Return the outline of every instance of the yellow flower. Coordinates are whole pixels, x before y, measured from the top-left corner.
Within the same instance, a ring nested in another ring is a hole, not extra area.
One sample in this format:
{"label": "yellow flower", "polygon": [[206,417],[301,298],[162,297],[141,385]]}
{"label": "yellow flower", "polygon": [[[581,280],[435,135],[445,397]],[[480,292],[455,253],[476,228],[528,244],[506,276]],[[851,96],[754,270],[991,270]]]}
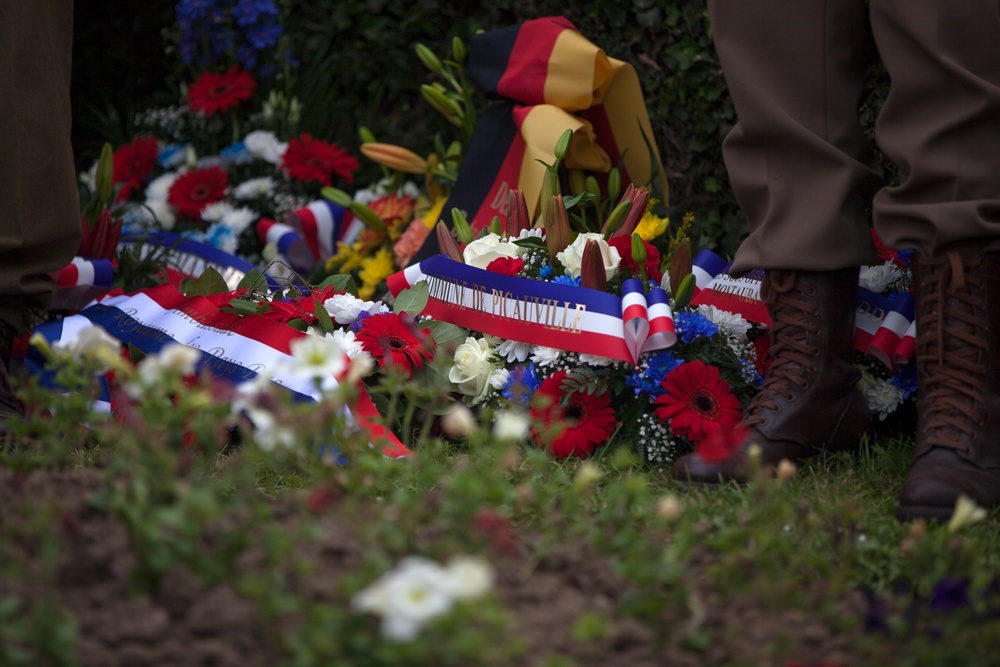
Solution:
{"label": "yellow flower", "polygon": [[669,225],[669,218],[661,218],[653,213],[648,208],[634,231],[639,234],[644,241],[651,241],[665,233]]}
{"label": "yellow flower", "polygon": [[440,217],[447,199],[446,197],[437,197],[433,204],[424,214],[422,219],[428,229],[433,229],[436,225]]}
{"label": "yellow flower", "polygon": [[366,300],[373,296],[375,288],[396,270],[391,249],[382,247],[374,255],[361,261],[361,270],[359,274],[362,285],[359,289],[360,296]]}

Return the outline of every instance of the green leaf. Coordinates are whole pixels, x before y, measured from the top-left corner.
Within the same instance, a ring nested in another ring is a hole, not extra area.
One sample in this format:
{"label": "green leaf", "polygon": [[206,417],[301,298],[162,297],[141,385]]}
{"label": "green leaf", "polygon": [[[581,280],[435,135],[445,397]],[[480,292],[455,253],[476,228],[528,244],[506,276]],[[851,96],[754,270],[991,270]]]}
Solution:
{"label": "green leaf", "polygon": [[322,303],[320,303],[318,299],[313,299],[314,303],[314,313],[317,319],[317,326],[326,334],[330,334],[335,330],[335,326],[328,312]]}
{"label": "green leaf", "polygon": [[420,281],[411,287],[401,292],[397,296],[394,304],[393,311],[397,314],[405,312],[414,317],[418,316],[422,312],[426,306],[429,298],[429,287],[426,281]]}
{"label": "green leaf", "polygon": [[347,292],[355,296],[358,296],[358,289],[352,275],[346,274],[335,274],[329,276],[320,283],[317,289],[322,289],[326,287],[332,287],[338,290]]}
{"label": "green leaf", "polygon": [[262,289],[266,286],[267,282],[265,275],[258,268],[253,268],[247,273],[237,286],[237,289],[244,289],[253,290]]}
{"label": "green leaf", "polygon": [[229,307],[238,314],[243,315],[249,315],[256,314],[259,307],[257,303],[249,300],[241,299],[234,299],[229,303]]}
{"label": "green leaf", "polygon": [[226,282],[218,271],[211,267],[207,267],[201,275],[201,276],[189,283],[185,295],[189,297],[198,296],[205,296],[218,293],[228,293],[230,290]]}
{"label": "green leaf", "polygon": [[430,330],[432,336],[440,348],[451,343],[459,344],[464,343],[469,334],[468,330],[453,324],[443,321],[434,320],[425,322],[421,325]]}
{"label": "green leaf", "polygon": [[564,197],[563,201],[565,206],[568,210],[581,203],[585,205],[589,203],[595,199],[594,195],[586,191],[584,191],[576,195]]}
{"label": "green leaf", "polygon": [[547,248],[545,241],[540,238],[540,237],[530,236],[512,241],[512,243],[520,247],[535,249],[546,250]]}

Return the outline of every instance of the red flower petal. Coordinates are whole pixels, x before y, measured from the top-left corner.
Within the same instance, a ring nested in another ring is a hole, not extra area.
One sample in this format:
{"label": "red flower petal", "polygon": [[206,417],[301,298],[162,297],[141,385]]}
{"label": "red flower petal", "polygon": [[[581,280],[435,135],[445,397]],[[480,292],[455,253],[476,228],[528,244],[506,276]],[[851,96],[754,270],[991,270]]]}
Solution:
{"label": "red flower petal", "polygon": [[348,184],[353,183],[353,172],[359,168],[359,161],[336,144],[313,139],[310,134],[304,133],[298,137],[291,139],[283,158],[282,168],[286,170],[290,178],[301,181],[316,181],[326,186],[332,186],[334,175]]}
{"label": "red flower petal", "polygon": [[530,415],[535,425],[532,430],[535,443],[560,458],[590,455],[595,448],[604,444],[614,431],[618,423],[610,403],[610,392],[592,396],[580,391],[571,393],[563,406],[566,393],[561,386],[568,372],[560,371],[547,378],[535,393],[530,410]]}
{"label": "red flower petal", "polygon": [[656,412],[662,421],[669,422],[672,431],[678,435],[691,439],[696,445],[709,435],[721,430],[729,432],[739,423],[742,407],[739,401],[731,392],[728,383],[720,377],[719,370],[697,359],[680,365],[669,374],[662,384],[666,392],[656,399]]}
{"label": "red flower petal", "polygon": [[228,181],[228,174],[217,166],[188,172],[181,175],[175,180],[168,193],[168,203],[177,209],[179,214],[194,217],[200,217],[202,209],[224,197]]}
{"label": "red flower petal", "polygon": [[189,87],[188,96],[188,105],[193,111],[200,112],[206,115],[212,115],[238,105],[239,103],[250,99],[257,85],[252,76],[238,67],[234,66],[221,75],[206,71]]}
{"label": "red flower petal", "polygon": [[355,337],[365,351],[378,360],[380,367],[391,365],[399,365],[409,374],[423,366],[424,359],[431,360],[434,354],[435,342],[427,329],[418,332],[415,326],[406,322],[402,317],[394,313],[381,313],[365,318]]}

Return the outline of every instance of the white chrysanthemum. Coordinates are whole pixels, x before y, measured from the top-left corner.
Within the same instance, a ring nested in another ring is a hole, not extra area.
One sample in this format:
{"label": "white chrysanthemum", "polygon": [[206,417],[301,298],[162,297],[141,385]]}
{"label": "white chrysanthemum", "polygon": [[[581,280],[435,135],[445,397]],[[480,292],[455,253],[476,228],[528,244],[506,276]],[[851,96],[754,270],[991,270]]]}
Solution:
{"label": "white chrysanthemum", "polygon": [[545,367],[557,362],[564,351],[558,349],[544,346],[535,346],[532,351],[531,360],[540,367]]}
{"label": "white chrysanthemum", "polygon": [[232,208],[221,217],[220,222],[232,230],[234,235],[238,236],[244,232],[257,218],[258,214],[251,209],[243,207]]}
{"label": "white chrysanthemum", "polygon": [[499,356],[503,357],[509,362],[523,362],[527,359],[531,352],[532,344],[509,340],[505,340],[496,348],[496,352]]}
{"label": "white chrysanthemum", "polygon": [[321,380],[337,376],[345,370],[347,362],[345,353],[339,342],[331,337],[305,336],[292,341],[289,345],[293,361],[287,366],[287,371],[291,374],[309,378]]}
{"label": "white chrysanthemum", "polygon": [[510,372],[505,368],[497,368],[490,376],[489,383],[492,388],[499,391],[506,385],[510,378]]}
{"label": "white chrysanthemum", "polygon": [[859,276],[859,285],[864,288],[876,293],[883,293],[896,283],[903,279],[900,269],[891,260],[879,265],[862,267]]}
{"label": "white chrysanthemum", "polygon": [[530,421],[527,416],[522,413],[509,411],[502,412],[496,416],[493,428],[493,437],[500,441],[520,441],[526,439],[530,432]]}
{"label": "white chrysanthemum", "polygon": [[225,201],[219,201],[206,205],[201,211],[201,220],[209,222],[216,222],[221,220],[222,218],[233,210],[233,206]]}
{"label": "white chrysanthemum", "polygon": [[733,336],[745,341],[747,332],[751,328],[752,324],[740,315],[728,311],[722,310],[710,305],[702,305],[697,307],[697,312],[715,324],[721,332],[728,336]]}
{"label": "white chrysanthemum", "polygon": [[366,359],[371,359],[371,355],[366,352],[361,344],[356,340],[356,336],[354,331],[350,329],[335,329],[330,336],[337,341],[352,360]]}
{"label": "white chrysanthemum", "polygon": [[349,324],[355,322],[362,310],[372,315],[382,313],[389,312],[388,307],[380,301],[375,302],[362,300],[350,294],[340,294],[327,299],[323,305],[331,317],[340,324]]}
{"label": "white chrysanthemum", "polygon": [[260,177],[246,180],[235,187],[233,191],[233,195],[237,200],[244,201],[257,199],[269,196],[274,191],[275,185],[275,180],[270,177]]}
{"label": "white chrysanthemum", "polygon": [[169,191],[179,176],[178,172],[167,172],[151,181],[147,186],[145,192],[147,203],[154,200],[159,201],[166,201]]}
{"label": "white chrysanthemum", "polygon": [[277,136],[273,132],[265,131],[255,131],[248,134],[244,139],[244,145],[254,156],[275,165],[279,165],[282,161],[284,154],[288,148],[288,144],[278,140]]}
{"label": "white chrysanthemum", "polygon": [[866,396],[870,412],[878,414],[880,420],[885,420],[888,415],[896,410],[903,403],[903,395],[901,390],[894,385],[889,380],[881,378],[876,381],[876,385],[867,389]]}
{"label": "white chrysanthemum", "polygon": [[193,347],[178,343],[171,343],[164,346],[156,356],[159,364],[164,370],[172,371],[181,376],[188,375],[193,373],[197,364],[201,358],[201,352]]}
{"label": "white chrysanthemum", "polygon": [[165,230],[169,230],[173,228],[176,222],[176,216],[171,206],[167,203],[166,199],[147,199],[146,205],[150,212],[155,218],[160,227]]}
{"label": "white chrysanthemum", "polygon": [[601,356],[584,353],[579,354],[579,359],[581,363],[594,367],[606,367],[613,364],[617,360]]}
{"label": "white chrysanthemum", "polygon": [[[378,181],[369,187],[355,191],[353,199],[358,202],[366,205],[379,198],[391,193],[392,178],[383,178]],[[421,190],[419,186],[412,181],[405,181],[395,192],[401,197],[408,196],[415,200],[421,196]]]}

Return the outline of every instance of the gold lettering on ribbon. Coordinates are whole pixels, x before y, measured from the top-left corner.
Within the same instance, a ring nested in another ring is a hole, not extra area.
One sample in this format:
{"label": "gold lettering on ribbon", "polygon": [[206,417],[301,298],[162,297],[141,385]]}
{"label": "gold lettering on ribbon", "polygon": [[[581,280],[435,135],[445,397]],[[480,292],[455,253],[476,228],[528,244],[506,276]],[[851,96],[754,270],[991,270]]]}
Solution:
{"label": "gold lettering on ribbon", "polygon": [[869,316],[873,321],[880,322],[884,320],[886,316],[885,310],[866,301],[859,301],[857,308],[857,312],[861,314]]}

